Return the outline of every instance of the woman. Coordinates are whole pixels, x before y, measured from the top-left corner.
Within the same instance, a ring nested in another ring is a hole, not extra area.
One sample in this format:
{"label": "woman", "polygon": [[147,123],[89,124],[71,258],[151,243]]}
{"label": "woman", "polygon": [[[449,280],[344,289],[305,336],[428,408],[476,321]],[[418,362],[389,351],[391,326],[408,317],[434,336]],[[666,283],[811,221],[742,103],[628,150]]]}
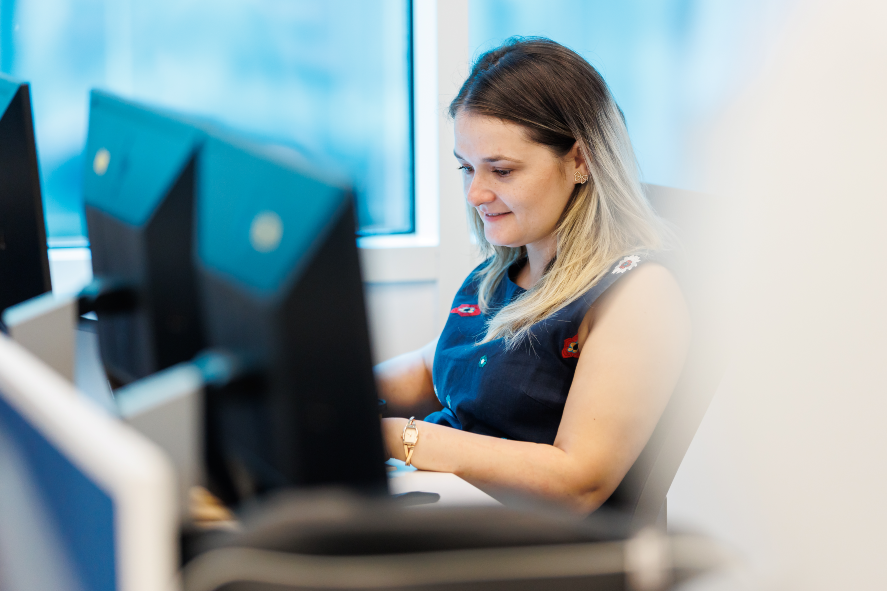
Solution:
{"label": "woman", "polygon": [[456,297],[441,336],[423,348],[380,364],[376,369],[381,395],[406,416],[436,399],[442,409],[410,424],[403,417],[383,420],[383,437],[392,455],[425,470],[452,472],[488,492],[507,487],[559,500],[582,512],[594,511],[614,491],[647,442],[677,382],[690,341],[689,319],[680,289],[668,270],[647,259],[662,246],[662,226],[644,198],[623,117],[598,72],[577,54],[545,38],[515,39],[481,56],[448,110],[455,121],[455,157],[462,172],[472,231],[488,259],[469,275]]}

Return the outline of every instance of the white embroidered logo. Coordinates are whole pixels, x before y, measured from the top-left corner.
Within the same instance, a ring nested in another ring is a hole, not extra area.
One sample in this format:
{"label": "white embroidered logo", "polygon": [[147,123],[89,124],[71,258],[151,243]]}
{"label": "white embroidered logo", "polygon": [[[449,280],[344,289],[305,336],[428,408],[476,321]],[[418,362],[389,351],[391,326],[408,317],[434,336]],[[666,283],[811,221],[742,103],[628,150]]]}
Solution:
{"label": "white embroidered logo", "polygon": [[637,266],[640,261],[640,257],[636,255],[626,257],[619,262],[612,272],[614,274],[621,274],[626,272],[632,269]]}

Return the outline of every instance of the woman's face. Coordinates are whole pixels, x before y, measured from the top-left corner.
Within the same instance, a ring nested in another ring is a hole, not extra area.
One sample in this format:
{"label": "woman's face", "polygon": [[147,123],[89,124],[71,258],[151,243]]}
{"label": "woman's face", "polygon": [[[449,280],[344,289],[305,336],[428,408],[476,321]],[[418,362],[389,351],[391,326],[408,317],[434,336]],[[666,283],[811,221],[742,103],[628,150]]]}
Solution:
{"label": "woman's face", "polygon": [[494,118],[460,111],[455,117],[455,155],[461,167],[466,198],[483,220],[486,239],[493,245],[516,247],[528,245],[549,246],[554,239],[554,231],[575,187],[574,173],[577,169],[588,174],[576,146],[563,158],[559,158],[548,148],[527,139],[524,129],[519,125]]}

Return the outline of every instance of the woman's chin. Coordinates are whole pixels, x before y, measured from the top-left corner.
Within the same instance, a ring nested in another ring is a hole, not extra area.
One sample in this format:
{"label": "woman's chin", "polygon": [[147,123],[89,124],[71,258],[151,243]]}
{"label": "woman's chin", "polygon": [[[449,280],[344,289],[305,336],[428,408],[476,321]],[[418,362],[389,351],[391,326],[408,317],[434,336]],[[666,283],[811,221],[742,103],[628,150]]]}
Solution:
{"label": "woman's chin", "polygon": [[524,245],[519,241],[515,241],[513,236],[508,236],[503,233],[485,230],[485,238],[491,245],[503,247],[518,247]]}

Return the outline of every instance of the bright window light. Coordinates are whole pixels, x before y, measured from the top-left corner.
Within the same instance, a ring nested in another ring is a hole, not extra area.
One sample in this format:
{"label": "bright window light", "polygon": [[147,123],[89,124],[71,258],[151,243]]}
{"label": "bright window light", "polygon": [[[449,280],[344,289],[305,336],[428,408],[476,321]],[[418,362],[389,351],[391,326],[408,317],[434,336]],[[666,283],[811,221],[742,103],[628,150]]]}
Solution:
{"label": "bright window light", "polygon": [[409,232],[413,230],[412,117],[410,78],[410,0],[164,0],[4,0],[0,9],[0,70],[30,83],[49,237],[59,240],[86,236],[80,185],[88,110],[88,90],[97,87],[142,102],[205,117],[259,139],[292,147],[318,164],[351,178],[356,190],[360,232],[364,234]]}

